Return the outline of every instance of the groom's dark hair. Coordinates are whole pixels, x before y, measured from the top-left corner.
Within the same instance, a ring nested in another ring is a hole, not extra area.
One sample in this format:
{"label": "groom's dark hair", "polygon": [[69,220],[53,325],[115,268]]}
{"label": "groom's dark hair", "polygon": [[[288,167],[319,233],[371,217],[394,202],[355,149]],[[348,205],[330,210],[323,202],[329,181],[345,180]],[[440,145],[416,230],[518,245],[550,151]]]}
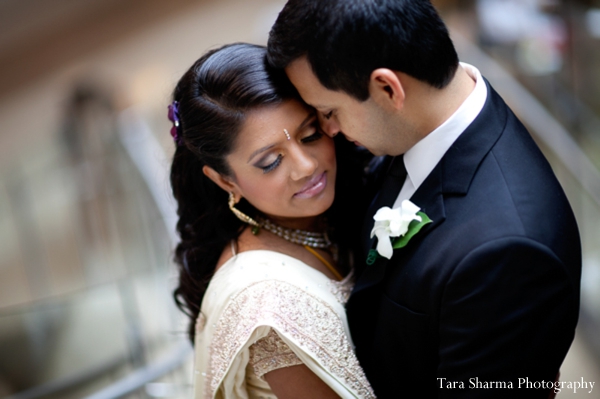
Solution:
{"label": "groom's dark hair", "polygon": [[316,76],[323,86],[331,90],[343,91],[361,101],[369,98],[368,86],[371,73],[378,68],[386,68],[404,73],[438,88],[443,88],[452,80],[458,65],[458,57],[445,25],[429,0],[289,0],[283,8],[269,34],[268,57],[270,64],[278,68],[284,68],[299,57],[306,56]]}

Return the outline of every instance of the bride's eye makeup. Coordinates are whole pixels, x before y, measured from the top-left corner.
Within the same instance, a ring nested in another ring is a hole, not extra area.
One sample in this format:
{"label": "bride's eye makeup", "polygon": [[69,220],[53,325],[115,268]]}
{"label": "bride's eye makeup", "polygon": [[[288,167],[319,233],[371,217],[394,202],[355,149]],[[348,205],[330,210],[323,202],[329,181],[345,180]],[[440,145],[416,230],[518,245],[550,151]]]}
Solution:
{"label": "bride's eye makeup", "polygon": [[[302,123],[301,130],[306,130],[310,129],[307,136],[299,140],[303,144],[308,144],[316,141],[322,138],[324,134],[320,129],[316,115],[313,114],[312,121],[308,118]],[[271,163],[272,155],[265,155],[253,165],[262,170],[264,174],[271,172],[280,165],[284,156],[281,152]],[[257,151],[260,152],[274,146],[269,146]]]}
{"label": "bride's eye makeup", "polygon": [[323,133],[324,134],[320,128],[317,117],[313,112],[311,120],[307,121],[310,123],[306,127],[307,130],[310,129],[308,133],[313,132],[304,137],[300,140],[303,144],[307,144],[318,140],[323,137]]}
{"label": "bride's eye makeup", "polygon": [[256,166],[261,169],[262,169],[264,174],[268,173],[275,169],[281,163],[283,156],[282,154],[278,154],[276,160],[271,163],[267,165],[262,165],[262,160],[258,162],[255,166]]}
{"label": "bride's eye makeup", "polygon": [[301,138],[301,142],[305,144],[313,142],[318,140],[322,138],[323,137],[323,133],[317,128],[316,128],[315,132],[312,134],[302,139]]}

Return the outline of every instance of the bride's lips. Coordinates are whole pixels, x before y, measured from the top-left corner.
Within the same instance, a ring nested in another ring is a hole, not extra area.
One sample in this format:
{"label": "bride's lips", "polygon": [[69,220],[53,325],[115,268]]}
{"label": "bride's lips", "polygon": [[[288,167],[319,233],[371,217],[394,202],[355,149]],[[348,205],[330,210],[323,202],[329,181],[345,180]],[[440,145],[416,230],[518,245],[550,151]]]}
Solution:
{"label": "bride's lips", "polygon": [[294,194],[294,198],[303,198],[301,199],[311,198],[323,192],[327,184],[327,177],[326,172],[321,173],[323,174],[313,176],[302,188],[302,189]]}

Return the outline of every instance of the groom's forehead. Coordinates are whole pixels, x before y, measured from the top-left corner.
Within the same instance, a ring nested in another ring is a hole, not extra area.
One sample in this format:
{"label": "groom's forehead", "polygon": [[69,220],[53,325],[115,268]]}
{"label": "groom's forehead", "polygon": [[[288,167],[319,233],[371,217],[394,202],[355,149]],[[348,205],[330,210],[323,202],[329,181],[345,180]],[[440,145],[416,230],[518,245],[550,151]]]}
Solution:
{"label": "groom's forehead", "polygon": [[290,74],[297,78],[299,78],[303,81],[307,81],[314,85],[315,82],[320,83],[314,71],[310,62],[306,56],[302,56],[291,61],[285,69],[288,76],[291,80]]}
{"label": "groom's forehead", "polygon": [[[287,76],[305,100],[308,101],[304,96],[311,96],[312,93],[319,92],[326,89],[318,79],[306,57],[301,57],[291,62],[285,69]],[[319,98],[315,98],[310,100],[315,103]],[[312,106],[316,105],[311,103]]]}
{"label": "groom's forehead", "polygon": [[306,98],[304,99],[313,106],[317,106],[319,101],[326,101],[332,96],[348,95],[341,91],[332,90],[324,86],[319,79],[313,69],[308,59],[304,56],[293,60],[285,69],[287,75],[290,80],[303,97],[306,95],[312,97],[309,102]]}

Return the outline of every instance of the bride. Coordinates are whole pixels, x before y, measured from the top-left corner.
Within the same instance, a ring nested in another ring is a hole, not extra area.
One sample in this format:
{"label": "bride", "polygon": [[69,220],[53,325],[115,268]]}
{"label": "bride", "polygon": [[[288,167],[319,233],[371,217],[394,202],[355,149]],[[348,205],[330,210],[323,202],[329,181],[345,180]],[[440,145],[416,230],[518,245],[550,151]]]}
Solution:
{"label": "bride", "polygon": [[169,112],[176,148],[171,171],[171,183],[178,206],[180,242],[174,252],[180,273],[175,296],[178,306],[191,318],[189,334],[195,345],[195,398],[373,398],[374,394],[353,352],[344,307],[352,286],[351,248],[360,221],[346,210],[350,198],[341,191],[351,187],[349,166],[339,167],[334,141],[320,131],[316,113],[302,102],[285,77],[266,69],[264,47],[247,44],[233,44],[208,52],[187,71],[177,85]]}

